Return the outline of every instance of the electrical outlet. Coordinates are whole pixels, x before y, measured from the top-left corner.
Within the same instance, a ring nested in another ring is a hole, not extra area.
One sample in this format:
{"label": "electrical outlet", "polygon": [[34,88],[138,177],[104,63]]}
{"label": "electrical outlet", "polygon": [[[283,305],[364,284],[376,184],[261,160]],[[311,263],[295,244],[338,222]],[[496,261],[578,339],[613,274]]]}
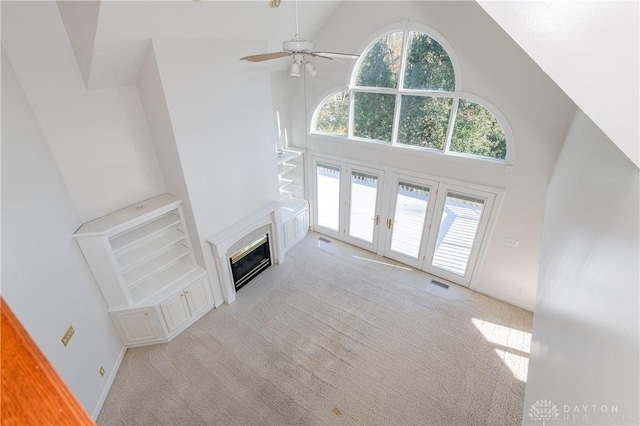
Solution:
{"label": "electrical outlet", "polygon": [[61,340],[64,346],[66,347],[68,344],[72,336],[74,335],[75,331],[72,325],[70,325]]}
{"label": "electrical outlet", "polygon": [[101,377],[104,376],[105,372],[104,368],[101,365],[99,372],[99,373]]}
{"label": "electrical outlet", "polygon": [[517,248],[519,244],[519,241],[511,238],[505,238],[504,243],[506,246],[510,247]]}

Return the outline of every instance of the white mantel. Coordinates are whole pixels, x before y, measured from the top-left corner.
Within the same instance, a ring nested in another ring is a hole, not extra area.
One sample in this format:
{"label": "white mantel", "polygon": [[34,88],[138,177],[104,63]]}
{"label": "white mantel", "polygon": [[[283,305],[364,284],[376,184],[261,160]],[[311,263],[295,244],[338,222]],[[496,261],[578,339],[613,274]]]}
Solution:
{"label": "white mantel", "polygon": [[231,255],[261,235],[268,234],[270,243],[270,252],[272,264],[280,264],[280,254],[283,253],[282,238],[279,231],[281,223],[281,215],[280,210],[282,203],[275,201],[266,206],[211,237],[206,240],[211,244],[220,284],[222,288],[223,296],[226,303],[232,303],[236,297],[236,293],[229,261]]}

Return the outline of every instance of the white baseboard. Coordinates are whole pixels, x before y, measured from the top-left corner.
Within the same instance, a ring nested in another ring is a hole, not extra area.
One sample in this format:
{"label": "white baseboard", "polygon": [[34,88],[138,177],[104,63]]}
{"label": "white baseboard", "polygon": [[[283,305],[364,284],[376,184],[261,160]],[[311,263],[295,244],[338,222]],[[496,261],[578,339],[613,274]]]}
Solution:
{"label": "white baseboard", "polygon": [[529,306],[517,300],[506,297],[504,295],[485,289],[481,287],[470,288],[473,290],[493,298],[504,302],[523,309],[533,313],[534,311],[534,307]]}
{"label": "white baseboard", "polygon": [[125,355],[127,348],[123,347],[119,355],[111,369],[111,373],[108,378],[102,393],[91,416],[94,421],[96,421],[115,378],[121,364]]}

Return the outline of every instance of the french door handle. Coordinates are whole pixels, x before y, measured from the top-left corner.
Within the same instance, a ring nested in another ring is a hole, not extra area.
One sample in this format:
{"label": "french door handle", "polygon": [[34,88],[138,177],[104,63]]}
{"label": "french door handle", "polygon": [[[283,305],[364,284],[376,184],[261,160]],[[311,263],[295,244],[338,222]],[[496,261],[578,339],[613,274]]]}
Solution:
{"label": "french door handle", "polygon": [[373,219],[375,222],[376,227],[378,224],[379,226],[380,217],[379,215],[375,215],[377,216]]}
{"label": "french door handle", "polygon": [[391,229],[393,222],[394,221],[390,218],[388,218],[387,221],[387,225],[388,229]]}

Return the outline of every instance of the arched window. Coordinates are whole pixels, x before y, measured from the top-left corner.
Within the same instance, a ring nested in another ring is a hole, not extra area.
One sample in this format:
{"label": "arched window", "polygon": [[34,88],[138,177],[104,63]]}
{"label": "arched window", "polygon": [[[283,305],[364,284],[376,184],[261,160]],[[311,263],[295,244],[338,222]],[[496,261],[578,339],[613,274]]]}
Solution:
{"label": "arched window", "polygon": [[405,29],[386,33],[372,42],[357,62],[352,74],[349,89],[331,93],[320,102],[314,114],[312,129],[313,133],[326,134],[399,146],[410,146],[441,153],[477,156],[500,160],[507,159],[507,137],[502,122],[496,116],[497,110],[481,99],[460,92],[452,57],[443,44],[425,32]]}

